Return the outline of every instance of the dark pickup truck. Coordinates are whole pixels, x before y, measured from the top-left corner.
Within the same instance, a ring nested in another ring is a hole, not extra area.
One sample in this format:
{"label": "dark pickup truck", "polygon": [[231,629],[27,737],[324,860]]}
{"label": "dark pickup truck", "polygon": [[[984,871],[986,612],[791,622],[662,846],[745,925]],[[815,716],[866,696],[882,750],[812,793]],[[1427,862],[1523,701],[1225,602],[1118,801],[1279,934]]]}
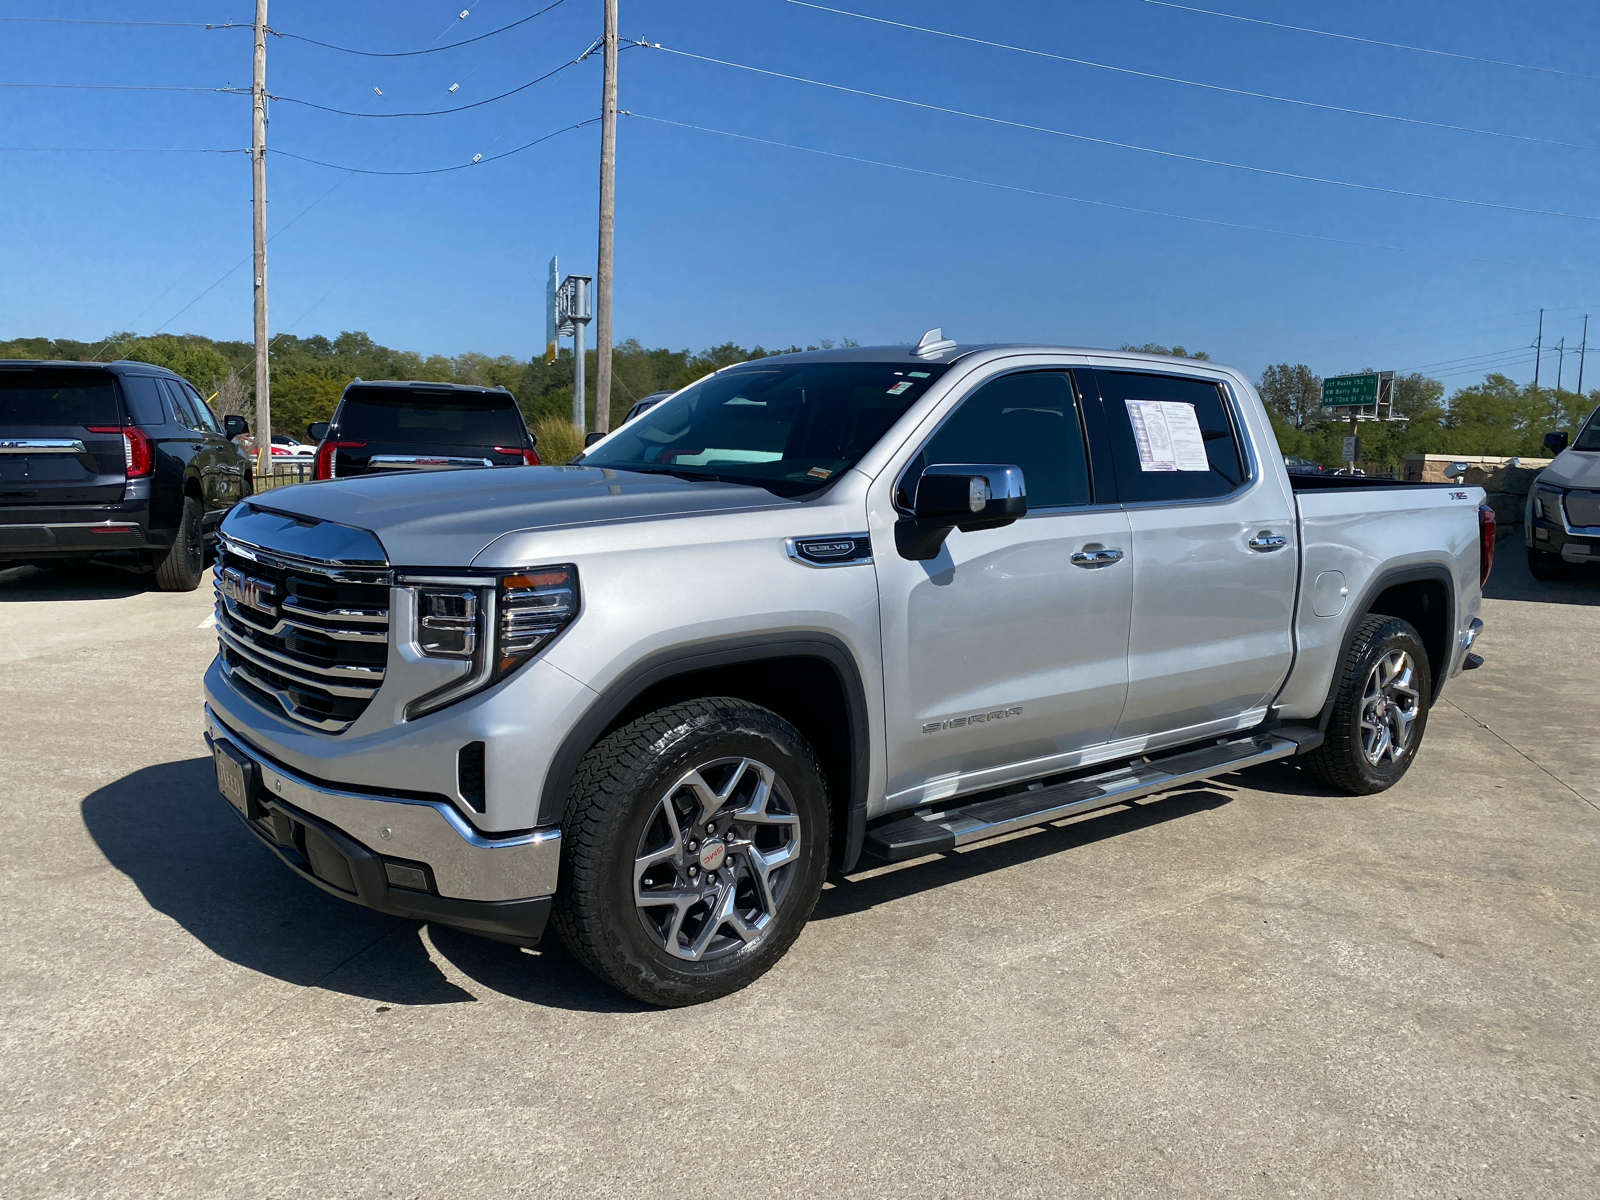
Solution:
{"label": "dark pickup truck", "polygon": [[104,559],[152,573],[162,590],[192,591],[201,583],[207,546],[228,509],[253,491],[249,458],[232,440],[248,428],[240,416],[220,423],[192,385],[172,371],[131,360],[103,364],[33,361],[0,361],[0,569],[20,564],[57,565]]}
{"label": "dark pickup truck", "polygon": [[541,465],[534,439],[511,393],[505,389],[419,381],[356,381],[347,386],[330,422],[313,423],[307,431],[318,443],[313,478],[321,480],[400,471],[477,467]]}

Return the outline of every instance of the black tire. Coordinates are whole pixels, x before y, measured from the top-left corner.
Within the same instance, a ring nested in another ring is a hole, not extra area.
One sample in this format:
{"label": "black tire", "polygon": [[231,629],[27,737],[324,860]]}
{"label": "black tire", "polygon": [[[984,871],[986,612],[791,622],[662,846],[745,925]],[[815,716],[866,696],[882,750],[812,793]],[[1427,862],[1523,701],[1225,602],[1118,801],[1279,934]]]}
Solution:
{"label": "black tire", "polygon": [[[1376,794],[1392,786],[1410,769],[1425,731],[1433,680],[1427,653],[1415,628],[1402,619],[1372,613],[1360,620],[1343,663],[1324,743],[1304,757],[1305,765],[1326,784],[1354,795]],[[1414,693],[1408,709],[1403,690],[1383,688],[1378,664],[1391,665],[1394,655],[1410,656],[1411,677],[1406,686]],[[1393,708],[1372,701],[1373,682],[1379,681],[1379,698]],[[1402,745],[1396,745],[1395,729],[1405,729]],[[1383,735],[1386,731],[1391,749],[1383,752]],[[1375,762],[1371,751],[1381,750]]]}
{"label": "black tire", "polygon": [[186,592],[196,590],[201,582],[205,565],[205,548],[202,528],[203,512],[200,501],[192,496],[185,496],[180,523],[171,546],[155,567],[155,577],[158,588],[163,591]]}
{"label": "black tire", "polygon": [[[781,959],[809,919],[826,875],[830,842],[830,811],[821,768],[810,746],[789,723],[767,709],[733,698],[712,696],[655,711],[604,737],[583,759],[573,781],[563,825],[561,877],[552,915],[557,932],[573,955],[593,973],[634,998],[658,1006],[679,1006],[712,1000],[748,986]],[[639,904],[638,894],[686,896],[715,887],[743,907],[711,926],[706,905]],[[692,771],[702,771],[711,792],[725,786],[729,794],[723,808],[711,817],[712,835],[704,834],[703,803],[682,780]],[[740,813],[756,814],[757,788],[764,784],[772,796],[770,818],[753,824],[738,821]],[[756,878],[756,862],[787,854],[788,861]],[[758,923],[765,919],[751,941],[734,935],[735,923]],[[635,884],[636,857],[656,858]],[[698,962],[682,956],[704,937],[706,945]],[[679,826],[668,825],[669,805]],[[720,816],[733,812],[731,829]],[[681,954],[667,951],[669,938]]]}
{"label": "black tire", "polygon": [[1562,581],[1572,578],[1572,572],[1559,554],[1529,548],[1527,552],[1528,569],[1535,579],[1548,582]]}

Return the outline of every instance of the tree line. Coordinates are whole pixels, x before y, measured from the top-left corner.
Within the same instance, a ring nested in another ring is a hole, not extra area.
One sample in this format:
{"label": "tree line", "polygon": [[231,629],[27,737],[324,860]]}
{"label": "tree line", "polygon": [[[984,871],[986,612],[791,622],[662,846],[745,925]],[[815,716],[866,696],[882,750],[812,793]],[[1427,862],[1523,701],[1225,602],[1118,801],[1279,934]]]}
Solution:
{"label": "tree line", "polygon": [[[455,356],[429,356],[382,346],[364,332],[345,332],[336,337],[279,335],[269,350],[274,432],[306,438],[309,423],[328,419],[344,387],[354,379],[411,379],[508,388],[515,396],[531,427],[570,418],[573,383],[573,351],[563,348],[554,363],[469,352]],[[1443,382],[1415,372],[1395,379],[1395,409],[1405,421],[1361,424],[1362,460],[1373,468],[1398,470],[1409,453],[1543,457],[1543,434],[1556,428],[1574,432],[1600,401],[1600,388],[1587,393],[1518,384],[1497,372],[1446,397]],[[123,357],[168,367],[192,381],[222,414],[237,413],[254,422],[253,344],[186,334],[143,338],[123,333],[97,343],[31,337],[0,342],[0,357],[88,361]],[[1278,363],[1266,368],[1257,382],[1283,452],[1331,465],[1339,462],[1349,419],[1320,405],[1322,379],[1305,364]],[[678,389],[724,366],[765,356],[834,347],[835,341],[776,350],[725,343],[699,351],[646,348],[632,338],[613,348],[612,427],[637,400],[653,392]],[[1200,360],[1210,359],[1206,352],[1146,343],[1122,349]],[[595,354],[586,355],[586,377],[591,381],[587,426],[593,429]]]}

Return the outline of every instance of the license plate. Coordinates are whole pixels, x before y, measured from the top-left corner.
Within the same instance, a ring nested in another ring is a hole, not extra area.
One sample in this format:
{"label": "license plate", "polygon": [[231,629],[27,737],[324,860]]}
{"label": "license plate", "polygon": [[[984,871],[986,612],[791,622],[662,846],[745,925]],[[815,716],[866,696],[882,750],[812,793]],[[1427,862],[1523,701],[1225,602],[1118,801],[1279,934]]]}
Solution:
{"label": "license plate", "polygon": [[214,763],[218,787],[226,799],[248,819],[258,819],[262,814],[252,785],[255,777],[255,764],[243,756],[227,740],[219,739],[214,742]]}

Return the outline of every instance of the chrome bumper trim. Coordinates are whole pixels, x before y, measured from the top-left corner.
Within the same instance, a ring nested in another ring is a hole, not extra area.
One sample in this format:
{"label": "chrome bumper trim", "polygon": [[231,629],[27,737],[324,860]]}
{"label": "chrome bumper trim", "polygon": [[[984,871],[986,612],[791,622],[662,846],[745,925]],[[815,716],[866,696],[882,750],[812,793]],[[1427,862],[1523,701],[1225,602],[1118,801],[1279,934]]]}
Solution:
{"label": "chrome bumper trim", "polygon": [[425,862],[431,867],[440,894],[446,898],[480,901],[520,900],[550,895],[555,891],[559,871],[561,836],[559,828],[541,829],[506,839],[484,838],[455,808],[444,802],[376,796],[322,787],[270,763],[243,737],[223,724],[208,703],[205,707],[207,730],[212,738],[224,738],[257,764],[263,785],[270,796],[325,821],[375,853],[387,857]]}

